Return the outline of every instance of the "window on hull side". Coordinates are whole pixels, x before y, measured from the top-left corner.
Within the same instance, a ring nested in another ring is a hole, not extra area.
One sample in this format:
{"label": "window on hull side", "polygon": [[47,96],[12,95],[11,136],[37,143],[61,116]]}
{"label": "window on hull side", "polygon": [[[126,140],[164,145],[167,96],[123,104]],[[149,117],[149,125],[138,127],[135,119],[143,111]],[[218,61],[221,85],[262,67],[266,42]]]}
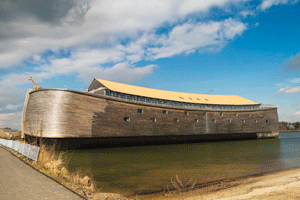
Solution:
{"label": "window on hull side", "polygon": [[138,113],[143,113],[143,109],[138,109]]}
{"label": "window on hull side", "polygon": [[130,121],[130,117],[124,117],[124,121],[130,122],[128,121]]}
{"label": "window on hull side", "polygon": [[163,115],[164,114],[168,114],[168,111],[166,110],[162,110]]}

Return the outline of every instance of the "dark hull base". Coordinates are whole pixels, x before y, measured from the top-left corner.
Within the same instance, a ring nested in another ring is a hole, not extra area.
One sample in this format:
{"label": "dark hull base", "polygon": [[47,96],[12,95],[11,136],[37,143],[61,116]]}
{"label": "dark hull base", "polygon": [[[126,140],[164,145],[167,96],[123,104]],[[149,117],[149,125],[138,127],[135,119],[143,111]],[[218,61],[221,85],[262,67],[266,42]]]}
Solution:
{"label": "dark hull base", "polygon": [[121,147],[136,146],[159,145],[171,144],[192,143],[196,143],[218,141],[223,141],[246,140],[257,139],[257,133],[240,133],[238,134],[219,134],[185,135],[180,135],[158,136],[147,136],[125,137],[113,137],[91,138],[59,138],[55,139],[51,138],[39,138],[26,135],[26,140],[31,143],[38,143],[42,142],[49,145],[55,145],[57,149],[82,149],[105,148]]}

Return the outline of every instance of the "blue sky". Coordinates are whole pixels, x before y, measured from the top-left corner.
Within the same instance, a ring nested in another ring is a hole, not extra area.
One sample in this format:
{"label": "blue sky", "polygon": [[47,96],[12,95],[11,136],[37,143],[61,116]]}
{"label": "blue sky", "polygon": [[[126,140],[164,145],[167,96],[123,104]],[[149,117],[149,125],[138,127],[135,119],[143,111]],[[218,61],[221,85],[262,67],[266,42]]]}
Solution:
{"label": "blue sky", "polygon": [[0,3],[0,127],[9,126],[20,130],[23,106],[27,88],[32,88],[32,84],[28,79],[31,75],[37,84],[45,88],[65,88],[82,91],[89,86],[94,77],[151,88],[192,93],[238,95],[262,104],[278,107],[279,121],[300,122],[300,2],[296,0],[272,0],[250,1],[222,0],[200,1],[187,0],[143,1],[136,0],[82,1],[72,0],[24,1],[5,0]]}

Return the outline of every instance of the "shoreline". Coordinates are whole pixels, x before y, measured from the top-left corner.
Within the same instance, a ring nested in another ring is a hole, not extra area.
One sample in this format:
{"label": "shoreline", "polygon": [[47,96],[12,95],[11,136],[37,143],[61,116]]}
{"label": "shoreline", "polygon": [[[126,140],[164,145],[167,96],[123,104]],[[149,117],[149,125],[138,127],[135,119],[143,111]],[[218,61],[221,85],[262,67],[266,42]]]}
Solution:
{"label": "shoreline", "polygon": [[172,193],[162,193],[149,195],[139,196],[139,199],[150,199],[154,200],[159,199],[172,199],[201,200],[215,199],[224,200],[253,199],[262,200],[260,199],[269,200],[294,199],[300,199],[300,165],[299,167],[270,172],[263,173],[244,176],[215,182],[210,185],[207,183],[205,183],[206,186],[199,188],[199,187],[189,191],[184,192],[176,191]]}

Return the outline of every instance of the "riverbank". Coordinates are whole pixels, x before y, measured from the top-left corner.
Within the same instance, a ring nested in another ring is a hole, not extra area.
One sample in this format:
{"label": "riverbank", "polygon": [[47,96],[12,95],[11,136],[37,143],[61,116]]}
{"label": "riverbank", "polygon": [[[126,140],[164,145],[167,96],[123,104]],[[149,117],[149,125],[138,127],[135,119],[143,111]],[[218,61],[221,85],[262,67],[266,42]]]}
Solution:
{"label": "riverbank", "polygon": [[289,130],[286,129],[284,130],[279,130],[279,132],[299,132],[300,134],[300,130],[298,129],[287,129]]}
{"label": "riverbank", "polygon": [[[300,199],[300,168],[265,174],[265,175],[255,177],[251,177],[233,183],[238,185],[229,188],[208,194],[205,197],[205,199],[220,199],[224,200],[231,199],[229,200],[242,199],[269,199],[275,200],[288,199],[290,200],[295,199]],[[202,197],[197,196],[195,197],[188,198],[189,200],[196,199],[201,199]]]}
{"label": "riverbank", "polygon": [[233,180],[227,181],[222,181],[218,183],[205,187],[199,189],[195,189],[187,192],[182,193],[178,191],[175,193],[166,193],[158,195],[140,196],[139,200],[140,199],[150,199],[154,200],[161,199],[174,199],[197,200],[210,200],[214,199],[223,200],[241,200],[239,199],[248,200],[279,200],[283,199],[296,200],[300,199],[300,168],[292,169],[257,175],[253,175],[248,177],[238,178]]}

